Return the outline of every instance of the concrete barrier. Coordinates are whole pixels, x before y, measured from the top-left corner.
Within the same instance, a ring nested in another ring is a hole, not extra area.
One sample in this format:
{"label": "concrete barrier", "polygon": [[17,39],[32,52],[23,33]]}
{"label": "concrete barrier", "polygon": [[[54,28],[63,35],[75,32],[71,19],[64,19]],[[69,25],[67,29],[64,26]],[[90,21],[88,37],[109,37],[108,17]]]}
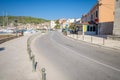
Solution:
{"label": "concrete barrier", "polygon": [[120,49],[120,41],[112,40],[105,40],[105,46],[113,48]]}
{"label": "concrete barrier", "polygon": [[104,43],[104,38],[100,38],[98,37],[92,36],[92,43],[102,45],[104,45],[105,41]]}

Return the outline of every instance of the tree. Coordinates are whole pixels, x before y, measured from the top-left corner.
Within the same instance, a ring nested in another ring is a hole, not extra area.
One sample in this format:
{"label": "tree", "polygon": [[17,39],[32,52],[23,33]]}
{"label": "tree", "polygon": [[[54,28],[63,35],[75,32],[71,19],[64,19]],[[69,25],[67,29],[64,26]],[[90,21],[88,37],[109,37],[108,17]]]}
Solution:
{"label": "tree", "polygon": [[59,20],[56,20],[55,24],[56,23],[55,29],[60,29],[60,25]]}
{"label": "tree", "polygon": [[74,31],[75,29],[73,22],[69,27],[69,29]]}
{"label": "tree", "polygon": [[[8,20],[8,24],[11,23],[16,19],[18,19],[18,23],[24,23],[22,24],[31,23],[36,23],[37,24],[45,22],[49,22],[49,20],[46,20],[41,18],[37,18],[24,16],[7,16]],[[0,24],[3,24],[3,16],[0,16]],[[4,24],[6,24],[5,22]]]}

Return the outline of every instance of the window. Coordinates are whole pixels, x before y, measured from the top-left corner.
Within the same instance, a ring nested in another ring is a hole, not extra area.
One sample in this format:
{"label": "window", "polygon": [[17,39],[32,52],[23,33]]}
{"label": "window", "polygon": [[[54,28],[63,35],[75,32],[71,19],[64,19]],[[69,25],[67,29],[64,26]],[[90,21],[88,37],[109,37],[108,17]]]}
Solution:
{"label": "window", "polygon": [[98,19],[98,11],[96,11],[96,16]]}
{"label": "window", "polygon": [[87,31],[94,32],[96,31],[96,26],[90,25],[88,26],[87,27]]}
{"label": "window", "polygon": [[87,26],[87,31],[90,31],[90,26]]}
{"label": "window", "polygon": [[94,11],[94,19],[96,17],[96,13]]}
{"label": "window", "polygon": [[91,15],[91,20],[93,20],[93,15]]}
{"label": "window", "polygon": [[95,31],[95,26],[93,26],[93,31]]}
{"label": "window", "polygon": [[90,26],[90,31],[92,31],[92,26]]}

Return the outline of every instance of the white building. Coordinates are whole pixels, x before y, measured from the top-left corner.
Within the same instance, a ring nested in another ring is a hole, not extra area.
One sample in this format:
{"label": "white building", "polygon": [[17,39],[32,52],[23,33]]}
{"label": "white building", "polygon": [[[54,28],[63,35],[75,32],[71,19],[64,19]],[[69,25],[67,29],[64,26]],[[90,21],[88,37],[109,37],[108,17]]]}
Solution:
{"label": "white building", "polygon": [[67,22],[70,23],[74,23],[75,21],[75,19],[68,19]]}
{"label": "white building", "polygon": [[72,18],[73,19],[68,18],[70,19],[63,19],[65,18],[61,19],[60,18],[59,22],[61,25],[61,29],[64,28],[68,27],[67,28],[73,23],[75,23],[79,21],[80,23],[81,21],[81,19],[80,18],[76,19]]}
{"label": "white building", "polygon": [[50,25],[51,29],[53,29],[56,25],[55,21],[51,20]]}

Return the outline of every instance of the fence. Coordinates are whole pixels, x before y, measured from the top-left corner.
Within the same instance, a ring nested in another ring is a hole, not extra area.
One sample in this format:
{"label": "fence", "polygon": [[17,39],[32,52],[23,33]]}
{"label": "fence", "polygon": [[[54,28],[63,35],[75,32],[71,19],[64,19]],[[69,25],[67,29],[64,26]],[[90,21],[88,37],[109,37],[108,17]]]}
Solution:
{"label": "fence", "polygon": [[67,36],[77,40],[81,40],[86,42],[100,45],[113,48],[116,49],[120,49],[120,41],[112,40],[100,37],[93,36],[89,35],[78,35],[74,34],[71,34],[67,35]]}

